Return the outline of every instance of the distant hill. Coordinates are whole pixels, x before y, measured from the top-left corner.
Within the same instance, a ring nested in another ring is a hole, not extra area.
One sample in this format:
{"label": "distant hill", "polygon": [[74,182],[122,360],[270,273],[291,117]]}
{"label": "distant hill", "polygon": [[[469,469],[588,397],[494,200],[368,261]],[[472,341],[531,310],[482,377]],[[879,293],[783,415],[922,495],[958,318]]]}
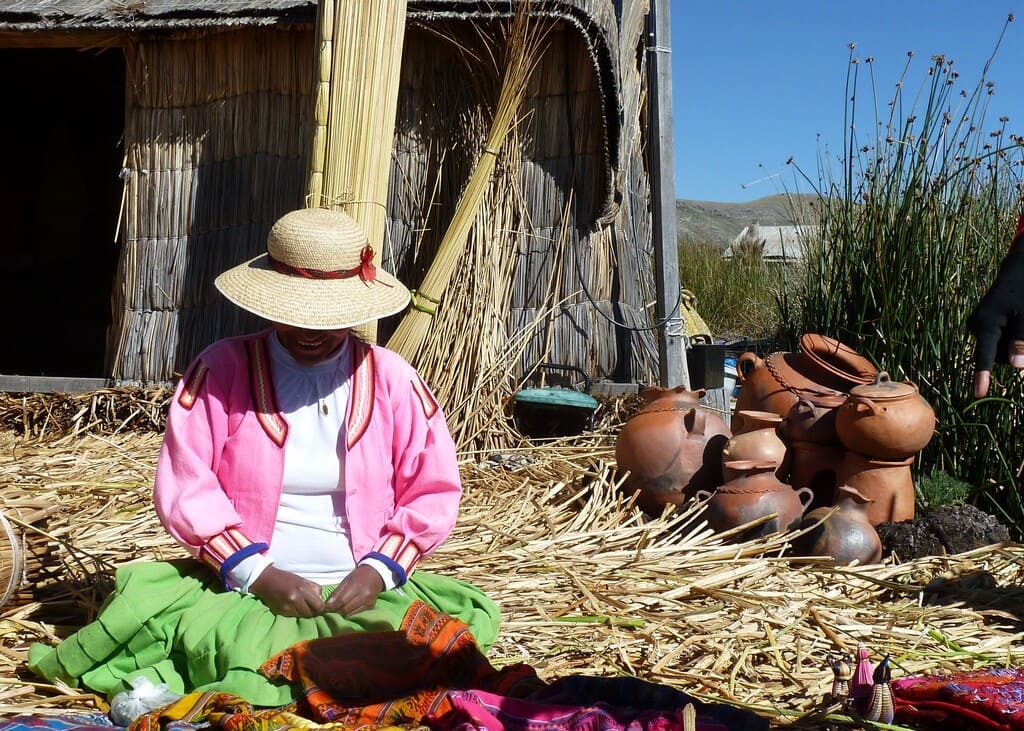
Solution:
{"label": "distant hill", "polygon": [[[789,196],[779,194],[744,203],[723,203],[680,199],[676,201],[677,233],[680,241],[697,241],[718,243],[724,247],[732,243],[735,237],[748,225],[779,226],[818,223],[818,215],[815,209],[816,196],[810,195]],[[795,216],[793,208],[800,209]]]}

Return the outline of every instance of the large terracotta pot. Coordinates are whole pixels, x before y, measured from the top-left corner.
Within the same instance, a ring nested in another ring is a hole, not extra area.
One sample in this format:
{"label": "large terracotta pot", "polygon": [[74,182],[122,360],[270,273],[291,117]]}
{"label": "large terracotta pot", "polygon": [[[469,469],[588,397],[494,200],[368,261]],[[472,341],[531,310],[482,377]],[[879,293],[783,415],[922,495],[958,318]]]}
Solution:
{"label": "large terracotta pot", "polygon": [[671,389],[654,388],[645,390],[642,395],[650,402],[623,425],[616,440],[616,459],[619,470],[630,472],[620,487],[628,495],[637,494],[637,505],[650,515],[660,515],[666,504],[678,504],[694,496],[698,489],[712,489],[721,482],[721,451],[732,433],[721,417],[698,404],[702,391],[692,392],[682,387]]}
{"label": "large terracotta pot", "polygon": [[[740,389],[735,408],[737,413],[742,410],[770,411],[785,417],[802,397],[816,404],[818,399],[833,400],[854,386],[872,381],[877,370],[862,356],[838,341],[818,334],[805,334],[800,341],[801,352],[774,352],[763,359],[753,353],[744,353],[737,359],[737,376]],[[742,416],[738,422],[733,424],[734,431],[742,430]]]}
{"label": "large terracotta pot", "polygon": [[854,488],[864,496],[873,501],[867,508],[868,519],[873,526],[883,522],[899,522],[915,518],[915,497],[911,468],[914,458],[910,457],[902,460],[881,460],[851,451],[846,451],[837,469],[836,480],[838,485],[847,485]]}
{"label": "large terracotta pot", "polygon": [[733,429],[733,435],[722,449],[723,479],[728,480],[737,475],[725,466],[731,461],[774,462],[777,466],[776,476],[785,480],[789,467],[787,444],[780,435],[779,430],[784,421],[781,416],[773,412],[744,410],[736,413],[742,418],[743,431],[738,433]]}
{"label": "large terracotta pot", "polygon": [[713,493],[698,490],[697,499],[708,499],[706,515],[710,527],[717,532],[724,532],[772,514],[774,517],[744,532],[740,538],[747,540],[796,527],[811,497],[810,490],[794,490],[775,476],[776,464],[769,462],[734,461],[726,463],[726,467],[737,476],[718,487]]}
{"label": "large terracotta pot", "polygon": [[871,383],[879,372],[870,361],[850,347],[837,340],[819,334],[809,333],[803,335],[800,340],[800,351],[812,364],[810,377],[833,391],[845,391],[860,384]]}
{"label": "large terracotta pot", "polygon": [[851,389],[848,399],[839,409],[836,419],[836,429],[839,439],[847,449],[884,460],[901,460],[914,455],[928,444],[935,430],[936,418],[933,409],[921,395],[916,385],[910,382],[893,382],[885,372],[880,372],[874,383],[861,385]]}
{"label": "large terracotta pot", "polygon": [[845,565],[856,561],[861,565],[879,562],[882,554],[882,545],[879,535],[868,518],[867,509],[872,501],[857,490],[847,485],[837,487],[837,499],[834,506],[817,508],[808,512],[801,521],[800,528],[810,530],[794,540],[794,550],[798,555],[827,557],[835,563]]}
{"label": "large terracotta pot", "polygon": [[813,494],[810,509],[832,505],[835,498],[836,478],[837,470],[845,455],[845,449],[840,444],[823,444],[815,442],[797,441],[789,441],[790,465],[789,482],[793,488],[809,488]]}

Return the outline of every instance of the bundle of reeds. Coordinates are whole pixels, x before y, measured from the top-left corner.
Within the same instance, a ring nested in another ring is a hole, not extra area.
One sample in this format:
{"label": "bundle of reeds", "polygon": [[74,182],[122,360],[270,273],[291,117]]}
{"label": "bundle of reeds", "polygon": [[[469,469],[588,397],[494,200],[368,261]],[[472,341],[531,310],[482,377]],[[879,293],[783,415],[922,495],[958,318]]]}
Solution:
{"label": "bundle of reeds", "polygon": [[[386,201],[399,86],[407,4],[405,0],[388,0],[384,2],[336,2],[332,0],[319,0],[316,27],[318,50],[316,56],[312,146],[306,205],[344,210],[363,226],[375,251],[375,260],[379,265],[386,231]],[[363,335],[372,338],[376,328],[371,324],[359,327]]]}
{"label": "bundle of reeds", "polygon": [[[418,361],[421,346],[459,262],[465,257],[468,234],[479,216],[486,216],[488,212],[481,210],[500,152],[516,121],[533,71],[542,53],[550,25],[532,16],[531,2],[522,2],[517,5],[511,21],[504,30],[499,55],[491,58],[500,82],[499,92],[494,104],[488,133],[476,165],[461,196],[430,267],[413,294],[413,303],[388,341],[388,346],[412,361]],[[483,241],[478,244],[485,249],[491,241]],[[480,74],[488,73],[489,69],[480,69]]]}

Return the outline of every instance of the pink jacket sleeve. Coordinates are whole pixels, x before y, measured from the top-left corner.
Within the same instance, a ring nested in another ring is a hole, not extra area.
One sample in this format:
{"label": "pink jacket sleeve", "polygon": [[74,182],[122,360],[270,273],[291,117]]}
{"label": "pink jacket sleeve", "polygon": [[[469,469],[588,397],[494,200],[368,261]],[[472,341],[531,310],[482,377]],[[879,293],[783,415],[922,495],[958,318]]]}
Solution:
{"label": "pink jacket sleeve", "polygon": [[178,386],[169,409],[165,435],[158,460],[153,495],[155,509],[163,527],[192,555],[204,561],[222,576],[242,558],[267,548],[266,544],[252,542],[241,529],[242,520],[219,482],[217,471],[228,428],[226,390],[202,360],[197,360]]}

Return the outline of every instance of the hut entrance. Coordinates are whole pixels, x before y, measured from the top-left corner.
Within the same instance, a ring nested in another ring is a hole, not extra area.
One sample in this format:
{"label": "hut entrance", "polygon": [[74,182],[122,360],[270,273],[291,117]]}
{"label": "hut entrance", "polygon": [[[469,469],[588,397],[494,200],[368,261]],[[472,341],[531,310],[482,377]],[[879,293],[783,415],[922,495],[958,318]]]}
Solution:
{"label": "hut entrance", "polygon": [[4,173],[0,178],[0,216],[4,229],[0,238],[0,303],[1,375],[63,377],[105,377],[106,331],[111,319],[111,290],[117,258],[115,236],[121,188],[118,174],[122,164],[125,93],[125,60],[120,48],[102,52],[47,48],[1,48],[0,76],[4,81],[4,114],[0,116],[0,143],[4,152]]}

